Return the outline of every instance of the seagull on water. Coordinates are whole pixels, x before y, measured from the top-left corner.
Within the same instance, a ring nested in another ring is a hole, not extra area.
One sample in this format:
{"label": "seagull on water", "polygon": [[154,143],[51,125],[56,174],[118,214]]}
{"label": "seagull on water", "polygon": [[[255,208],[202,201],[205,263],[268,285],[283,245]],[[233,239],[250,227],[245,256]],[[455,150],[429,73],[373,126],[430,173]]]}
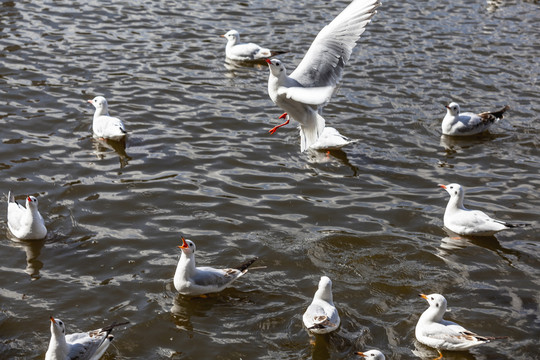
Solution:
{"label": "seagull on water", "polygon": [[464,196],[464,190],[461,185],[455,183],[447,185],[439,184],[439,186],[446,190],[451,195],[444,214],[444,226],[453,232],[460,235],[485,236],[491,236],[500,231],[512,228],[528,226],[530,224],[514,224],[499,220],[493,219],[480,210],[472,210],[465,208],[463,204]]}
{"label": "seagull on water", "polygon": [[230,30],[225,34],[221,36],[227,39],[226,50],[226,57],[231,60],[236,61],[250,61],[263,60],[280,54],[287,53],[284,51],[272,51],[266,48],[263,48],[256,44],[252,43],[240,43],[240,35],[238,31],[234,30]]}
{"label": "seagull on water", "polygon": [[15,201],[14,196],[10,190],[8,196],[8,206],[7,213],[8,227],[11,232],[16,238],[24,240],[36,240],[45,238],[47,234],[47,230],[43,218],[38,210],[38,201],[36,197],[32,196],[27,196],[26,201],[26,206],[22,206]]}
{"label": "seagull on water", "polygon": [[418,341],[430,347],[437,349],[441,358],[440,350],[448,350],[459,351],[466,350],[472,347],[489,342],[495,339],[500,339],[505,337],[490,337],[480,336],[451,321],[444,320],[443,316],[447,309],[447,302],[443,295],[437,294],[429,294],[431,295],[420,294],[419,296],[428,301],[429,307],[420,317],[415,329],[415,335]]}
{"label": "seagull on water", "polygon": [[114,338],[111,333],[114,328],[126,324],[130,322],[118,323],[114,323],[108,326],[102,328],[81,333],[75,333],[66,335],[66,329],[63,321],[51,316],[50,319],[51,323],[50,328],[51,334],[51,338],[48,349],[45,356],[45,360],[97,360],[101,358]]}
{"label": "seagull on water", "polygon": [[311,332],[315,334],[325,334],[336,330],[340,324],[340,318],[337,310],[333,302],[332,287],[332,282],[328,276],[322,276],[319,282],[318,288],[311,303],[308,307],[303,315],[303,322],[306,328]]}
{"label": "seagull on water", "polygon": [[378,350],[368,350],[370,351],[360,352],[356,352],[355,354],[359,355],[367,359],[374,360],[385,360],[385,357],[383,353]]}
{"label": "seagull on water", "polygon": [[195,253],[196,247],[193,241],[182,238],[182,243],[179,247],[182,251],[176,270],[174,277],[174,286],[179,293],[184,295],[197,296],[212,293],[219,292],[230,286],[234,281],[243,275],[248,271],[248,267],[256,261],[257,257],[253,258],[234,268],[217,269],[210,267],[196,267],[195,260]]}
{"label": "seagull on water", "polygon": [[489,112],[485,112],[477,114],[469,112],[460,113],[460,107],[456,102],[452,102],[448,105],[446,105],[447,112],[442,122],[442,132],[444,135],[463,136],[468,136],[478,134],[488,130],[490,126],[503,118],[503,114],[509,109],[508,105],[497,111]]}
{"label": "seagull on water", "polygon": [[285,117],[287,121],[269,130],[272,134],[280,127],[287,124],[291,118],[297,121],[300,125],[301,147],[302,152],[308,149],[337,149],[352,142],[334,129],[326,131],[325,120],[321,115],[322,109],[329,101],[342,77],[344,67],[348,61],[354,47],[381,3],[377,0],[354,0],[329,24],[320,31],[297,68],[288,76],[285,67],[279,59],[266,59],[269,67],[268,92],[270,97],[273,102],[286,112],[279,118]]}
{"label": "seagull on water", "polygon": [[104,139],[121,140],[127,133],[123,121],[118,118],[110,116],[108,110],[108,104],[106,99],[102,96],[98,96],[93,99],[87,101],[95,107],[95,110],[93,118],[93,129],[94,135],[98,138]]}

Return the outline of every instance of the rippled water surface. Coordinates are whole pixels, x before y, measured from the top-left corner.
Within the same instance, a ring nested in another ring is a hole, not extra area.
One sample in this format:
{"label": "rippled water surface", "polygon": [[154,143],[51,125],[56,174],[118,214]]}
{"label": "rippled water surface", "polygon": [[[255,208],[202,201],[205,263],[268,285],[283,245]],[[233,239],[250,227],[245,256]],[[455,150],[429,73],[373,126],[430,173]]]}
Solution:
{"label": "rippled water surface", "polygon": [[[0,241],[0,359],[42,359],[49,343],[49,315],[64,319],[70,332],[95,328],[114,321],[130,321],[130,325],[119,329],[105,359],[356,359],[355,351],[378,348],[391,359],[434,358],[437,352],[415,343],[414,325],[427,304],[417,293],[444,293],[452,310],[446,316],[479,333],[510,338],[465,352],[444,352],[445,359],[539,359],[540,317],[540,259],[538,243],[540,168],[539,135],[540,11],[538,1],[384,2],[347,64],[341,88],[324,111],[327,123],[360,142],[338,151],[300,154],[298,131],[290,125],[269,136],[281,112],[267,96],[267,66],[231,67],[224,60],[225,40],[219,36],[234,27],[245,39],[289,52],[280,58],[293,70],[319,30],[345,7],[348,1],[89,1],[78,3],[67,1],[1,1],[0,6],[0,55],[1,193],[14,192],[21,203],[27,194],[37,195],[49,232],[45,241],[15,242],[7,230],[5,206],[1,212],[3,237]],[[212,266],[233,266],[254,255],[260,258],[252,270],[223,293],[195,300],[177,295],[172,283],[182,235],[197,243],[197,263]],[[443,230],[442,217],[449,196],[436,184],[458,182],[467,189],[466,205],[505,220],[531,223],[533,227],[499,233],[495,237],[459,239]],[[440,138],[440,124],[449,101],[459,102],[463,110],[484,111],[508,104],[512,110],[489,134],[462,140]],[[311,341],[300,320],[322,274],[330,276],[342,321],[338,332]],[[126,149],[98,142],[91,137],[92,106],[85,101],[97,95],[108,97],[111,115],[123,118],[129,131]]]}

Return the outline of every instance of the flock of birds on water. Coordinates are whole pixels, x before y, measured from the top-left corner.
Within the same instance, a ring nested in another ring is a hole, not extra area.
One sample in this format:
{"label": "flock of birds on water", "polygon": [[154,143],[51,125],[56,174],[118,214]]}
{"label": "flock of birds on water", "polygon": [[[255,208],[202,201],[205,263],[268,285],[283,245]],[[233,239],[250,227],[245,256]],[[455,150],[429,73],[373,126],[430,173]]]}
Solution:
{"label": "flock of birds on water", "polygon": [[[285,112],[279,118],[287,120],[269,131],[273,134],[280,127],[288,124],[291,118],[299,123],[301,151],[339,149],[355,141],[340,134],[336,129],[326,126],[321,110],[329,101],[342,77],[343,70],[359,38],[381,4],[378,0],[354,0],[329,24],[320,31],[297,68],[289,76],[282,61],[271,57],[285,53],[268,50],[252,43],[240,43],[240,34],[234,29],[221,36],[227,38],[226,59],[238,62],[266,62],[269,68],[268,91],[271,100]],[[447,308],[447,300],[441,294],[419,295],[428,302],[429,307],[420,317],[414,330],[417,341],[438,350],[439,360],[443,357],[441,350],[460,351],[504,337],[481,336],[443,318]],[[174,277],[174,286],[180,294],[194,297],[222,291],[247,272],[257,258],[250,259],[238,267],[222,269],[196,266],[195,257],[196,247],[193,241],[182,238],[181,253]],[[65,322],[50,316],[51,337],[45,360],[100,359],[113,339],[112,330],[127,323],[115,323],[99,329],[81,333],[66,334]],[[444,226],[457,235],[472,236],[490,236],[502,230],[525,226],[529,224],[515,224],[493,219],[480,210],[470,210],[464,207],[464,188],[456,183],[440,186],[451,195],[444,214]],[[331,278],[322,275],[312,301],[303,315],[302,320],[307,330],[313,334],[326,334],[336,330],[340,324],[340,317],[333,300]],[[16,238],[24,240],[44,239],[48,232],[44,220],[38,210],[38,199],[33,196],[27,196],[25,206],[18,204],[10,190],[8,197],[7,221],[9,230]],[[468,136],[482,133],[501,119],[508,106],[497,111],[478,113],[461,113],[459,105],[453,102],[446,106],[447,112],[442,122],[442,134],[452,136]],[[95,107],[92,126],[95,139],[122,140],[128,134],[121,119],[109,115],[107,100],[102,95],[87,101]],[[367,359],[384,360],[385,356],[378,349],[355,353]]]}

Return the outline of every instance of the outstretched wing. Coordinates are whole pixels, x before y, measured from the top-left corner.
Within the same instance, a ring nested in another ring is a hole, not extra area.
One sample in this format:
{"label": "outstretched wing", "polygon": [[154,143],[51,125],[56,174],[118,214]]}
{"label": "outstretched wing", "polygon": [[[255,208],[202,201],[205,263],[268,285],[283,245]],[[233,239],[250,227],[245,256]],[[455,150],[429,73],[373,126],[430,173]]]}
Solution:
{"label": "outstretched wing", "polygon": [[344,65],[348,62],[353,49],[362,33],[365,31],[365,27],[376,12],[376,9],[380,4],[379,0],[355,0],[346,8],[329,24],[321,30],[311,45],[303,59],[290,76],[305,87],[323,87],[330,86],[334,87],[341,79]]}

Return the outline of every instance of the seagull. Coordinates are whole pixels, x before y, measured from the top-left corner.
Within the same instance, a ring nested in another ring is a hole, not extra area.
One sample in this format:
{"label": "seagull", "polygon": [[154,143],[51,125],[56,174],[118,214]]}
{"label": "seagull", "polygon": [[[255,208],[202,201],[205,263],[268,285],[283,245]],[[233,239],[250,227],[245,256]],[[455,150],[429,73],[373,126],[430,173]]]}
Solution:
{"label": "seagull", "polygon": [[234,30],[230,30],[225,34],[221,36],[227,39],[226,52],[226,57],[231,60],[236,61],[249,61],[264,60],[267,58],[286,53],[285,51],[272,51],[266,48],[263,48],[256,44],[252,43],[240,43],[240,35],[238,31]]}
{"label": "seagull", "polygon": [[114,323],[103,328],[81,333],[75,333],[66,335],[66,330],[64,322],[51,316],[50,318],[51,324],[50,328],[51,332],[51,338],[48,349],[45,356],[45,360],[84,360],[98,360],[103,355],[114,338],[111,332],[114,328],[126,324],[130,322],[118,323]]}
{"label": "seagull", "polygon": [[484,112],[479,114],[475,114],[470,112],[465,112],[460,114],[460,107],[456,102],[452,102],[446,106],[447,112],[442,122],[442,132],[444,135],[467,136],[478,134],[487,130],[492,124],[497,122],[503,118],[503,115],[509,108],[508,104],[500,110],[491,112]]}
{"label": "seagull", "polygon": [[415,336],[419,342],[438,350],[441,359],[440,350],[448,350],[459,351],[466,350],[472,347],[489,342],[495,339],[500,339],[505,337],[488,337],[480,336],[451,321],[444,320],[443,316],[447,308],[447,302],[443,295],[437,294],[426,295],[421,293],[419,296],[427,300],[429,304],[429,308],[421,315],[415,329]]}
{"label": "seagull", "polygon": [[444,215],[444,226],[453,232],[460,235],[485,236],[491,236],[502,230],[519,227],[529,226],[531,224],[514,224],[491,218],[483,212],[479,210],[472,210],[465,208],[463,204],[464,196],[464,190],[461,185],[454,183],[449,185],[437,184],[450,194],[450,199],[447,205]]}
{"label": "seagull", "polygon": [[32,196],[27,196],[26,203],[26,207],[21,205],[16,202],[11,191],[8,192],[8,209],[7,211],[8,227],[11,232],[16,238],[24,240],[36,240],[45,238],[47,234],[47,230],[42,217],[38,210],[38,201],[36,197]]}
{"label": "seagull", "polygon": [[122,120],[110,116],[108,110],[108,104],[106,99],[102,96],[98,96],[91,100],[87,100],[96,108],[93,118],[93,131],[96,137],[104,139],[121,140],[127,133]]}
{"label": "seagull", "polygon": [[248,267],[259,258],[256,257],[249,260],[237,267],[233,268],[218,269],[210,267],[196,267],[195,260],[195,253],[196,247],[192,240],[187,240],[182,237],[182,245],[179,247],[182,251],[174,277],[174,285],[177,291],[183,295],[198,296],[221,291],[228,287],[237,279],[243,275],[248,271]]}
{"label": "seagull", "polygon": [[385,360],[385,357],[383,353],[378,350],[368,350],[370,351],[362,352],[356,352],[355,354],[359,355],[367,359],[374,360]]}
{"label": "seagull", "polygon": [[337,310],[333,303],[332,288],[332,283],[329,277],[325,276],[322,276],[319,282],[318,289],[315,294],[312,302],[303,315],[303,322],[306,328],[311,332],[317,334],[325,334],[336,330],[340,324],[340,318]]}
{"label": "seagull", "polygon": [[[329,101],[342,77],[344,67],[348,60],[357,41],[381,4],[378,0],[355,0],[346,8],[329,24],[320,31],[297,68],[288,76],[285,67],[279,59],[266,59],[269,67],[268,91],[270,98],[274,103],[286,112],[280,118],[287,117],[287,121],[269,130],[272,134],[280,127],[288,123],[289,116],[300,124],[301,144],[301,152],[310,148],[319,149],[324,147],[337,149],[349,143],[337,136],[335,144],[325,141],[324,145],[316,143],[325,132],[325,120],[321,115],[322,109]],[[335,137],[327,135],[328,139]],[[331,132],[339,133],[335,129]]]}

